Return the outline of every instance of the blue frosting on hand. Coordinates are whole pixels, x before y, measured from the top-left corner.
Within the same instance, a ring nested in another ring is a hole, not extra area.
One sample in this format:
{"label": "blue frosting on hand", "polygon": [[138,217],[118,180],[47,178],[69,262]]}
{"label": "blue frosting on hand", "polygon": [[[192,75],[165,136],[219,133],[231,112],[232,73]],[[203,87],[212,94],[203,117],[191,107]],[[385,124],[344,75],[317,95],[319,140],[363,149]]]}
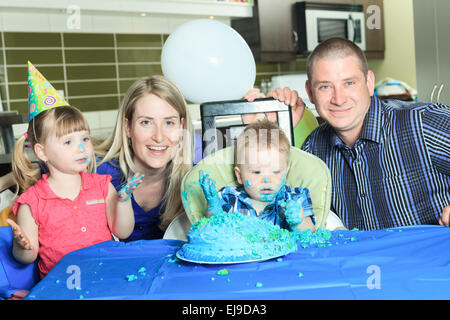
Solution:
{"label": "blue frosting on hand", "polygon": [[136,187],[141,183],[144,176],[143,174],[136,173],[134,176],[128,179],[126,184],[122,186],[120,190],[118,192],[118,196],[119,200],[124,202],[128,201],[131,197],[131,195]]}
{"label": "blue frosting on hand", "polygon": [[209,176],[209,172],[201,170],[199,172],[199,183],[203,191],[208,204],[208,211],[212,216],[212,214],[221,212],[222,210],[221,205],[220,207],[221,200],[217,192],[214,179],[213,181]]}
{"label": "blue frosting on hand", "polygon": [[287,222],[292,229],[293,229],[298,225],[302,223],[303,219],[300,215],[302,208],[300,204],[293,200],[289,200],[286,202],[284,202],[279,205],[286,210],[283,211]]}

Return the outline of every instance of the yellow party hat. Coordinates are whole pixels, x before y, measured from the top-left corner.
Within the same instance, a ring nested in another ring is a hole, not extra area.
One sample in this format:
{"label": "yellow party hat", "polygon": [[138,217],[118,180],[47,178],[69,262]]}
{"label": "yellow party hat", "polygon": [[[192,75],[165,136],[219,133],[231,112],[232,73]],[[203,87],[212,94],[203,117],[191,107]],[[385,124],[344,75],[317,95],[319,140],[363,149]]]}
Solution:
{"label": "yellow party hat", "polygon": [[29,122],[38,114],[43,111],[56,107],[69,105],[64,99],[56,90],[47,80],[35,67],[29,60],[28,63],[28,95],[29,117]]}

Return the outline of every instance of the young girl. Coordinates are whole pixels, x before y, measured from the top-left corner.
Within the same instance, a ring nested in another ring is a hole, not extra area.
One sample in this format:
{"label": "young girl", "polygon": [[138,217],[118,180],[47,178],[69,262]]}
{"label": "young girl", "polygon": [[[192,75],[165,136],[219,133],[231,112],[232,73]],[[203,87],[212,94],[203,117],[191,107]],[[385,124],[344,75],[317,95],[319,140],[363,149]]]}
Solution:
{"label": "young girl", "polygon": [[[133,230],[135,217],[128,197],[140,182],[141,177],[135,176],[118,192],[113,187],[110,176],[89,173],[95,165],[93,150],[87,121],[79,110],[70,106],[59,106],[41,112],[30,121],[26,134],[17,141],[14,152],[12,165],[15,178],[21,188],[25,191],[16,201],[12,209],[17,216],[17,224],[11,220],[7,222],[12,226],[14,239],[13,255],[19,261],[28,265],[40,257],[38,264],[42,279],[64,255],[75,250],[112,239],[111,232],[120,239],[127,238]],[[27,138],[37,158],[46,164],[49,173],[41,174],[40,168],[29,160],[24,144]]]}

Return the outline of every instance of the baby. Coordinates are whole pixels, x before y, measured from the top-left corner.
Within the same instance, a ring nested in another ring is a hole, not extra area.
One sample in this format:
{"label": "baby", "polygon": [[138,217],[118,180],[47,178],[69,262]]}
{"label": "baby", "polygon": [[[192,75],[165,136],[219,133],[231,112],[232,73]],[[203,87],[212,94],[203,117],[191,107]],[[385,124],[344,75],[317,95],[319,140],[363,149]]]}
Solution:
{"label": "baby", "polygon": [[207,216],[222,210],[226,212],[240,212],[241,214],[258,216],[291,231],[297,230],[302,231],[308,229],[315,232],[313,211],[308,189],[300,187],[293,188],[285,185],[287,173],[289,169],[290,142],[283,132],[275,123],[265,120],[249,124],[237,139],[235,157],[235,165],[234,170],[239,186],[235,187],[224,187],[217,193],[215,183],[209,176],[207,172],[199,171],[200,183],[208,202]]}

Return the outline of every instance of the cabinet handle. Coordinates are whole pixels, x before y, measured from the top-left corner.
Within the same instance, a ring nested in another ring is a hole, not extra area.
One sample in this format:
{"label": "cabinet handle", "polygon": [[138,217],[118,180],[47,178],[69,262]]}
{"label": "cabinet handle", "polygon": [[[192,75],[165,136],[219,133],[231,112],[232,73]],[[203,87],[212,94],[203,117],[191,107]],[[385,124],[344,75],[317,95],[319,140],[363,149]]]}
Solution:
{"label": "cabinet handle", "polygon": [[440,88],[438,92],[437,98],[437,102],[439,105],[440,101],[440,95],[443,89],[444,85],[445,84],[441,84]]}
{"label": "cabinet handle", "polygon": [[293,45],[295,50],[297,49],[298,43],[298,33],[294,30],[292,31],[293,41]]}
{"label": "cabinet handle", "polygon": [[431,93],[430,100],[430,102],[433,102],[433,99],[434,93],[437,87],[437,85],[434,85],[433,89]]}

